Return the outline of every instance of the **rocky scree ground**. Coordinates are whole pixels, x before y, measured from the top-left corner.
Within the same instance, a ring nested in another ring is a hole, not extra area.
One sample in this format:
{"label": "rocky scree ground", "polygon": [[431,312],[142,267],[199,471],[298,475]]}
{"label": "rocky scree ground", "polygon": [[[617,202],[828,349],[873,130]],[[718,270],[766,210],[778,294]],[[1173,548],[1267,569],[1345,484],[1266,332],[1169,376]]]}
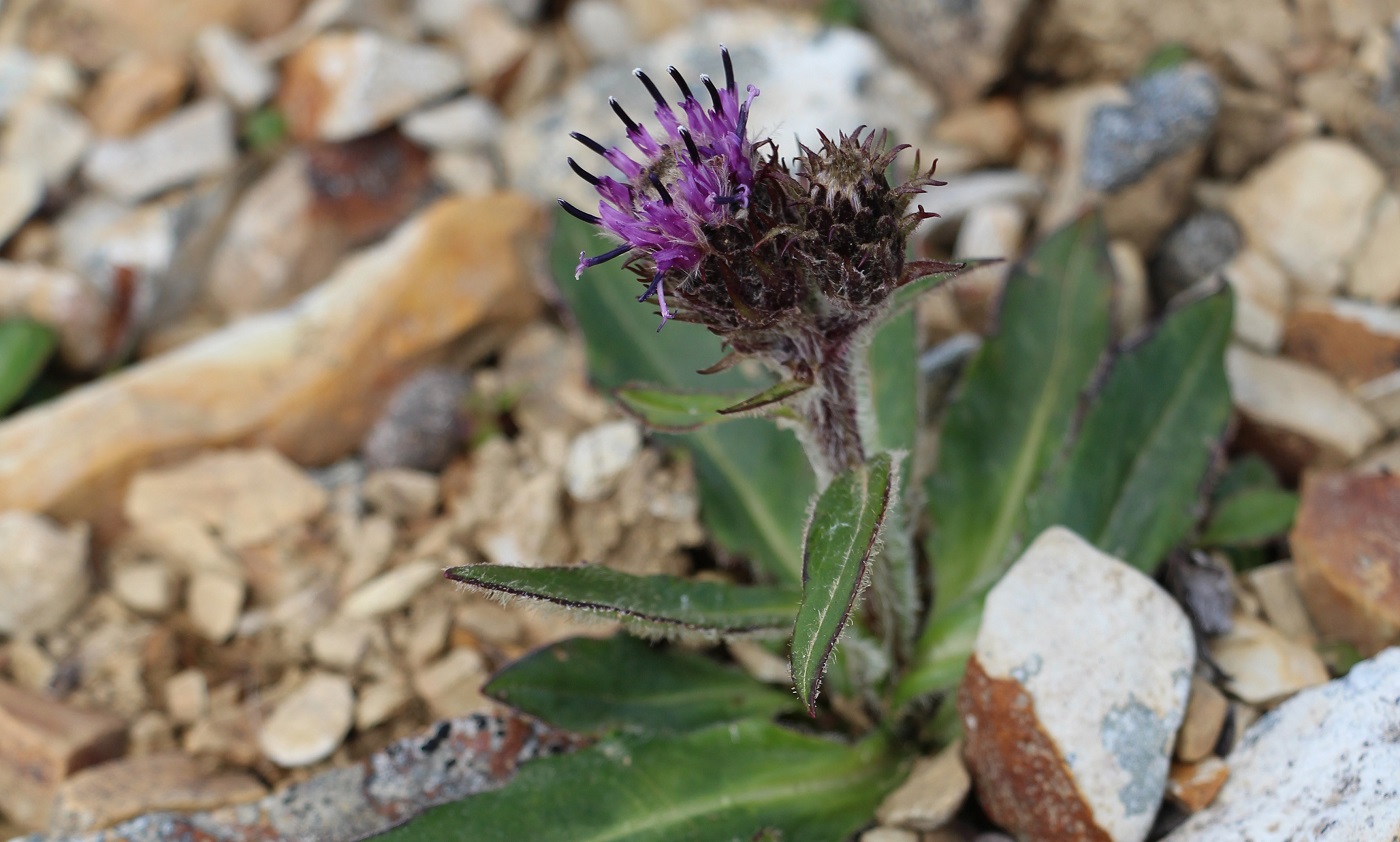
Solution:
{"label": "rocky scree ground", "polygon": [[[442,787],[420,735],[439,732],[456,750],[511,757],[507,767],[559,738],[512,718],[479,691],[491,669],[569,634],[609,634],[613,628],[512,609],[455,590],[439,581],[442,567],[484,560],[532,566],[592,559],[632,572],[687,572],[705,552],[690,466],[650,440],[591,387],[578,342],[541,272],[547,202],[587,198],[564,166],[570,129],[608,141],[622,134],[601,102],[612,93],[643,108],[633,66],[706,68],[723,41],[763,91],[762,127],[785,144],[816,129],[885,128],[938,160],[948,184],[922,199],[941,215],[918,232],[927,256],[1017,258],[1038,237],[1090,207],[1103,209],[1119,284],[1116,331],[1129,338],[1172,298],[1223,280],[1237,296],[1228,368],[1237,419],[1230,450],[1258,455],[1302,495],[1287,546],[1279,540],[1237,572],[1218,556],[1181,589],[1198,634],[1145,578],[1136,579],[1070,535],[1046,534],[998,587],[960,704],[967,741],[921,762],[862,838],[868,842],[998,839],[973,803],[1025,838],[1281,839],[1327,822],[1395,833],[1397,799],[1373,782],[1388,754],[1360,749],[1400,726],[1379,699],[1395,697],[1400,636],[1400,3],[872,0],[857,5],[861,28],[831,22],[838,5],[753,7],[700,0],[196,0],[177,14],[154,2],[57,0],[9,3],[0,11],[0,314],[52,329],[57,351],[49,373],[0,421],[0,836],[39,831],[66,840],[119,824],[115,839],[159,838],[170,827],[143,815],[192,811],[228,839],[296,835],[291,820],[309,804],[336,804],[323,818],[333,837],[369,832],[389,807],[405,812],[464,791]],[[927,298],[918,312],[930,365],[991,330],[1006,263],[982,270]],[[1074,758],[1073,774],[1029,791],[987,741],[988,727]],[[1093,638],[1029,597],[1047,557],[1063,575],[1050,578],[1100,614],[1106,634]],[[425,783],[407,795],[370,791],[364,772],[390,755],[376,753],[411,737],[400,774]],[[1067,692],[1100,704],[1114,738],[1084,732],[1075,711],[1057,710]],[[1029,699],[1043,716],[1034,722],[999,719],[1006,699]],[[1274,757],[1297,759],[1317,785],[1277,780]],[[1079,829],[1045,837],[1046,809]],[[758,674],[776,677],[755,651],[732,653]],[[1059,661],[1031,644],[1059,640]]]}

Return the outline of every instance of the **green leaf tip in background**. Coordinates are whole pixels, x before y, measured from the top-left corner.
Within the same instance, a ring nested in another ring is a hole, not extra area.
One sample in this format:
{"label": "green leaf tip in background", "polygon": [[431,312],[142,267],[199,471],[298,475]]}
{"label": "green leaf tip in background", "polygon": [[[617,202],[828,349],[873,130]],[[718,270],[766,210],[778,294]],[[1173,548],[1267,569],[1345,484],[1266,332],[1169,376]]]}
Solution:
{"label": "green leaf tip in background", "polygon": [[[816,484],[803,450],[792,433],[762,419],[739,419],[699,429],[675,440],[693,454],[703,520],[709,534],[724,550],[749,557],[761,577],[796,587],[801,576],[801,541],[808,503]],[[662,389],[755,392],[773,384],[746,376],[744,365],[710,375],[698,375],[695,370],[722,358],[721,341],[698,326],[673,322],[657,333],[655,310],[637,303],[638,280],[617,261],[591,268],[581,280],[573,277],[580,250],[596,250],[602,243],[593,227],[560,210],[555,213],[555,231],[551,251],[551,265],[561,291],[586,339],[590,374],[605,390],[640,381]]]}
{"label": "green leaf tip in background", "polygon": [[1204,482],[1232,411],[1223,360],[1231,329],[1233,302],[1227,287],[1170,312],[1153,331],[1117,356],[1101,389],[1094,395],[1065,463],[1029,502],[1032,535],[1054,524],[1067,526],[1099,548],[1143,571],[1151,571],[1170,550],[1188,537],[1203,510]]}
{"label": "green leaf tip in background", "polygon": [[624,411],[652,431],[671,433],[691,432],[704,426],[731,420],[720,411],[745,399],[746,391],[714,393],[662,388],[640,383],[633,383],[615,389],[613,394]]}
{"label": "green leaf tip in background", "polygon": [[792,693],[761,683],[740,670],[722,665],[700,654],[673,649],[663,649],[625,634],[606,639],[574,638],[554,644],[530,654],[498,673],[484,688],[487,695],[556,726],[588,734],[613,729],[632,729],[647,732],[687,731],[717,723],[750,718],[768,718],[799,709]]}
{"label": "green leaf tip in background", "polygon": [[750,397],[720,411],[724,415],[734,415],[752,412],[772,407],[784,400],[811,388],[812,384],[795,381],[782,381],[756,395]]}
{"label": "green leaf tip in background", "polygon": [[865,583],[890,506],[897,494],[898,471],[893,454],[880,453],[863,465],[838,475],[816,501],[804,548],[804,581],[802,597],[794,626],[791,659],[794,684],[809,713],[815,716],[815,704],[822,676]]}
{"label": "green leaf tip in background", "polygon": [[706,637],[719,637],[784,633],[793,621],[798,601],[795,591],[773,586],[745,586],[716,582],[698,581],[665,575],[635,576],[599,566],[531,568],[478,564],[448,569],[447,576],[453,580],[504,596],[526,598],[580,611],[611,615],[632,625],[640,632],[665,635],[690,633]]}
{"label": "green leaf tip in background", "polygon": [[968,364],[962,385],[946,415],[940,437],[937,471],[926,486],[932,529],[926,546],[935,568],[938,605],[945,608],[978,587],[995,580],[1019,548],[1024,524],[1024,503],[1066,441],[1081,397],[1109,341],[1112,280],[1103,227],[1097,216],[1086,216],[1051,235],[1010,273],[1001,303],[997,333],[986,341]]}
{"label": "green leaf tip in background", "polygon": [[1283,489],[1249,488],[1238,492],[1226,498],[1217,505],[1200,540],[1201,545],[1212,547],[1245,547],[1258,545],[1287,533],[1293,523],[1298,505],[1298,496],[1294,493]]}
{"label": "green leaf tip in background", "polygon": [[25,318],[14,318],[0,321],[0,413],[7,411],[21,399],[41,374],[56,349],[57,338],[53,330],[46,326]]}
{"label": "green leaf tip in background", "polygon": [[621,842],[747,842],[762,830],[779,831],[784,842],[843,842],[868,822],[880,802],[908,769],[880,738],[852,745],[800,734],[763,721],[749,720],[676,735],[612,737],[579,752],[529,761],[504,788],[433,808],[407,824],[375,838],[379,842]]}

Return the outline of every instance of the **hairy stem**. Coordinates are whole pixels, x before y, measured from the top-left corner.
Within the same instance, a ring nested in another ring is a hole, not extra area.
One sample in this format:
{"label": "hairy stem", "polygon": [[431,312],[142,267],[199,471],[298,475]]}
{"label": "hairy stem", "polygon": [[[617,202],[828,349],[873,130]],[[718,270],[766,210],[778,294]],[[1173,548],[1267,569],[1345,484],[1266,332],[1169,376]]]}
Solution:
{"label": "hairy stem", "polygon": [[819,490],[825,488],[834,476],[864,463],[868,453],[860,435],[861,394],[856,379],[856,368],[852,363],[852,343],[847,341],[827,350],[824,358],[814,369],[815,383],[796,408],[802,419],[798,433],[816,474]]}

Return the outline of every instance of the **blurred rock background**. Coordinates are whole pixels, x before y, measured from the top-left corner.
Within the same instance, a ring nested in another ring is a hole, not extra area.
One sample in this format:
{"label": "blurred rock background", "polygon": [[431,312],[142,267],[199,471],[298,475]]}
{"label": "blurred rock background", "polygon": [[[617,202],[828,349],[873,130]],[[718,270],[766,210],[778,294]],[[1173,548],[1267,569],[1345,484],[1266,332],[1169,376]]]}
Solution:
{"label": "blurred rock background", "polygon": [[[541,256],[554,196],[586,204],[589,193],[564,164],[571,129],[614,143],[623,135],[604,100],[648,112],[633,66],[716,73],[716,44],[727,43],[743,78],[762,88],[751,125],[790,152],[796,139],[871,124],[920,149],[949,183],[918,199],[941,216],[920,229],[917,248],[929,257],[1018,257],[1038,236],[1093,206],[1103,209],[1120,282],[1117,332],[1131,338],[1178,295],[1223,280],[1238,296],[1228,369],[1239,417],[1231,452],[1256,453],[1289,483],[1322,468],[1335,478],[1305,482],[1292,551],[1227,582],[1237,600],[1235,627],[1209,650],[1233,681],[1198,683],[1178,747],[1171,796],[1185,813],[1202,809],[1219,790],[1228,749],[1258,713],[1340,671],[1337,642],[1369,656],[1397,639],[1400,589],[1359,587],[1346,535],[1371,540],[1372,563],[1400,577],[1400,442],[1400,0],[982,0],[880,0],[755,4],[694,0],[11,0],[0,4],[0,303],[7,374],[28,370],[0,423],[0,734],[0,837],[33,829],[73,835],[154,811],[226,808],[361,759],[443,718],[494,711],[479,687],[490,670],[547,641],[611,629],[503,607],[442,585],[440,568],[470,561],[551,565],[592,558],[634,572],[687,572],[704,541],[689,465],[652,444],[588,385],[581,347],[560,311]],[[991,327],[1007,263],[985,268],[921,303],[922,343],[974,340]],[[936,768],[946,809],[884,814],[870,841],[972,839],[971,829],[945,825],[968,792],[967,775],[953,754]]]}

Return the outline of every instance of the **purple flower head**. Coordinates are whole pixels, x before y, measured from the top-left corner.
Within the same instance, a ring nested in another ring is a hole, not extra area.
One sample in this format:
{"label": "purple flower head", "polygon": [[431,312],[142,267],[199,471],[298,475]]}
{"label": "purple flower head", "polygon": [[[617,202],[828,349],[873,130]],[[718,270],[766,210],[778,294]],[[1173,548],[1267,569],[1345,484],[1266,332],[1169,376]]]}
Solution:
{"label": "purple flower head", "polygon": [[700,78],[709,96],[709,107],[699,101],[675,66],[667,69],[683,97],[674,107],[641,69],[634,72],[655,101],[654,115],[664,134],[659,138],[648,128],[634,121],[613,98],[609,104],[625,126],[627,138],[639,153],[640,161],[619,147],[607,148],[579,132],[571,135],[610,164],[624,177],[595,176],[570,158],[568,163],[577,174],[595,187],[601,198],[596,216],[560,200],[561,205],[576,218],[598,225],[622,241],[620,246],[592,258],[581,252],[576,278],[587,268],[629,253],[652,260],[655,274],[639,302],[656,295],[664,325],[673,315],[666,303],[663,279],[672,271],[687,277],[696,273],[710,249],[708,232],[746,211],[755,185],[755,144],[746,136],[750,105],[759,92],[752,84],[741,101],[728,51],[721,47],[726,85],[719,89],[707,75]]}

